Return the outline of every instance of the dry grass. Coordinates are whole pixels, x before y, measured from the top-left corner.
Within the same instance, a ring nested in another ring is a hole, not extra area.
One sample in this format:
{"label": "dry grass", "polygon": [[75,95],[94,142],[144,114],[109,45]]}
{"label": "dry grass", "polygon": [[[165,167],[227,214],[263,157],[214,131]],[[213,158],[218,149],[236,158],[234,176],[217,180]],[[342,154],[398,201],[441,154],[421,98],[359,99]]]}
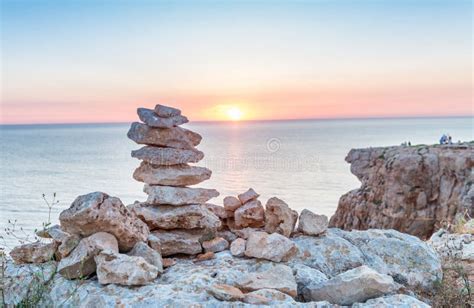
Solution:
{"label": "dry grass", "polygon": [[467,308],[474,307],[474,300],[472,292],[472,286],[467,273],[463,265],[459,260],[448,259],[444,261],[443,272],[443,279],[436,283],[433,297],[431,298],[433,308]]}

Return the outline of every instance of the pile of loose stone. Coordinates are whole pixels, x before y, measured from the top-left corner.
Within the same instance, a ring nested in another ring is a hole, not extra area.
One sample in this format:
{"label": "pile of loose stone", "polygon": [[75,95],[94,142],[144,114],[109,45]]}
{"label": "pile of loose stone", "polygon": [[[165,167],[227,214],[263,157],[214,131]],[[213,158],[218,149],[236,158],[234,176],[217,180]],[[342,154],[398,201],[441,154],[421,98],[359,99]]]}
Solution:
{"label": "pile of loose stone", "polygon": [[[223,206],[207,203],[210,199],[220,195],[215,189],[192,188],[187,186],[198,184],[210,178],[212,172],[206,168],[189,165],[203,160],[204,154],[195,148],[202,140],[201,135],[178,126],[188,122],[178,109],[157,104],[154,110],[139,107],[137,113],[143,123],[133,122],[127,136],[137,143],[146,146],[132,152],[132,156],[142,161],[132,176],[137,180],[145,183],[144,192],[148,194],[148,200],[125,206],[119,199],[100,192],[96,192],[77,197],[70,207],[60,214],[60,224],[41,231],[37,235],[51,240],[21,245],[11,251],[12,258],[18,263],[40,263],[54,260],[59,261],[58,272],[68,279],[88,277],[96,273],[100,284],[144,285],[152,281],[168,266],[172,266],[177,260],[162,257],[189,255],[196,256],[197,261],[214,258],[214,253],[229,249],[233,256],[259,258],[276,262],[287,261],[297,253],[297,247],[289,238],[295,231],[298,214],[283,201],[275,197],[268,200],[265,207],[258,199],[259,195],[251,188],[237,197],[229,196],[224,199]],[[298,231],[308,235],[318,235],[326,231],[328,219],[304,209],[299,218]]]}

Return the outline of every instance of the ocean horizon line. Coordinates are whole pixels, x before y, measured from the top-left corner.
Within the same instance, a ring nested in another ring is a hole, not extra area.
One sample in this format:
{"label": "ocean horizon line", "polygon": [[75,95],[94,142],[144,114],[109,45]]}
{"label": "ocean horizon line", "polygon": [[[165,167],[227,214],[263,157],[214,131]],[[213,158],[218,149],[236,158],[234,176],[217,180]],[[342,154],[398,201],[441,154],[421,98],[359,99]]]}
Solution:
{"label": "ocean horizon line", "polygon": [[[339,117],[317,118],[301,118],[279,119],[257,119],[233,121],[229,120],[193,120],[192,124],[231,124],[236,125],[240,123],[278,122],[293,122],[316,121],[353,121],[376,120],[400,120],[423,119],[439,119],[443,118],[447,119],[464,118],[474,118],[474,114],[472,115],[435,115],[427,116],[423,115],[405,116],[385,116],[363,117]],[[126,121],[120,121],[116,122],[70,122],[44,123],[0,123],[0,127],[9,127],[48,126],[74,126],[107,125],[120,125],[129,124],[136,121],[124,122]]]}

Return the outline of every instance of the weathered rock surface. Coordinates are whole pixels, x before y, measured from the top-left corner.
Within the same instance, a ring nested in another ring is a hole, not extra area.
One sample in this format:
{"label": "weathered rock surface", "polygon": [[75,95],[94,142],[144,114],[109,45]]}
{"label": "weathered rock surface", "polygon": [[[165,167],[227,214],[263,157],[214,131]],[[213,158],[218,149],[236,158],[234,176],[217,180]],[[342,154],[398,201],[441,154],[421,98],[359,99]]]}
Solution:
{"label": "weathered rock surface", "polygon": [[474,285],[474,235],[470,234],[452,234],[443,229],[441,229],[434,233],[428,242],[428,244],[434,248],[437,253],[445,259],[447,264],[451,264],[455,260],[459,262],[472,285]]}
{"label": "weathered rock surface", "polygon": [[426,239],[445,223],[453,223],[456,215],[466,213],[474,217],[474,174],[472,170],[474,166],[474,142],[462,145],[440,146],[423,146],[356,149],[351,150],[346,158],[347,162],[351,163],[351,172],[358,177],[362,183],[361,188],[349,192],[341,197],[337,211],[330,221],[330,226],[346,229],[366,229],[373,228],[394,229]]}
{"label": "weathered rock surface", "polygon": [[272,233],[276,232],[281,234],[289,238],[293,231],[297,221],[298,217],[298,213],[295,211],[290,209],[288,205],[282,200],[278,198],[274,197],[268,200],[265,206],[265,231],[268,233]]}
{"label": "weathered rock surface", "polygon": [[146,146],[131,152],[131,156],[144,161],[155,166],[166,166],[181,165],[189,163],[196,163],[203,159],[205,155],[201,151],[194,149],[179,149],[167,148],[150,146]]}
{"label": "weathered rock surface", "polygon": [[403,294],[397,294],[395,295],[391,295],[377,298],[368,300],[364,303],[357,303],[352,306],[352,308],[398,308],[402,307],[417,308],[430,308],[431,306],[413,297]]}
{"label": "weathered rock surface", "polygon": [[100,192],[95,192],[77,197],[71,205],[69,209],[64,210],[60,215],[61,228],[68,233],[84,236],[88,236],[97,232],[106,232],[112,234],[117,238],[120,251],[127,251],[132,249],[136,242],[142,241],[146,241],[149,233],[147,225],[139,219],[125,207],[119,199]]}
{"label": "weathered rock surface", "polygon": [[249,188],[249,190],[243,193],[238,195],[238,199],[240,200],[241,204],[244,204],[252,200],[253,200],[257,199],[260,195],[257,193],[251,188]]}
{"label": "weathered rock surface", "polygon": [[338,229],[328,229],[327,233],[318,237],[306,236],[299,236],[292,239],[299,248],[298,261],[306,265],[317,269],[330,277],[362,265],[366,265],[383,274],[391,275],[397,282],[410,287],[420,287],[430,292],[434,283],[442,277],[441,261],[434,249],[418,238],[392,230],[374,230],[349,232]]}
{"label": "weathered rock surface", "polygon": [[277,233],[269,234],[265,232],[255,232],[250,235],[246,243],[245,256],[257,258],[270,260],[275,262],[288,261],[297,254],[298,250],[296,246],[292,241],[285,237]]}
{"label": "weathered rock surface", "polygon": [[162,256],[168,256],[178,254],[184,254],[193,255],[198,254],[202,252],[202,248],[201,243],[203,237],[203,233],[199,230],[193,231],[195,230],[160,230],[158,231],[153,231],[152,234],[157,237],[160,241],[161,245],[161,252]]}
{"label": "weathered rock surface", "polygon": [[393,293],[401,287],[394,282],[391,276],[381,274],[366,266],[362,266],[343,273],[335,277],[324,282],[318,286],[310,289],[308,293],[313,301],[320,301],[324,300],[334,304],[345,305],[351,305],[358,302],[364,302],[369,299],[378,297]]}
{"label": "weathered rock surface", "polygon": [[193,188],[183,187],[157,186],[152,186],[146,184],[144,188],[144,192],[148,194],[147,203],[152,204],[184,205],[191,204],[202,204],[219,195],[216,189]]}
{"label": "weathered rock surface", "polygon": [[265,218],[264,209],[260,201],[256,200],[252,200],[237,209],[234,213],[234,218],[235,226],[239,228],[250,227],[263,227],[265,224]]}
{"label": "weathered rock surface", "polygon": [[246,244],[246,240],[241,238],[237,238],[232,242],[230,247],[230,251],[233,256],[239,257],[243,257],[245,254]]}
{"label": "weathered rock surface", "polygon": [[316,269],[310,267],[303,264],[298,263],[291,264],[297,285],[299,299],[308,302],[312,300],[311,291],[312,290],[320,286],[328,280],[327,276],[323,273]]}
{"label": "weathered rock surface", "polygon": [[[227,250],[216,254],[214,259],[195,263],[193,258],[175,258],[172,266],[167,268],[162,275],[146,286],[130,288],[116,285],[101,286],[96,279],[67,281],[60,275],[56,275],[50,283],[42,306],[81,307],[97,306],[106,307],[114,307],[119,303],[126,307],[140,307],[147,306],[160,307],[164,306],[179,307],[197,305],[215,308],[233,304],[218,300],[206,292],[212,285],[219,284],[238,286],[237,282],[245,275],[264,272],[275,266],[273,262],[260,259],[235,257]],[[431,253],[423,249],[416,250],[412,248],[407,251],[405,257],[398,261],[394,260],[404,253],[401,251],[408,247],[422,243],[419,239],[393,231],[379,231],[388,233],[385,237],[395,236],[396,240],[406,244],[407,246],[395,242],[393,251],[400,250],[394,257],[383,252],[379,255],[375,252],[369,251],[366,256],[361,253],[365,248],[356,241],[354,245],[340,236],[348,232],[329,229],[327,233],[318,237],[300,236],[291,240],[297,242],[302,251],[297,258],[293,258],[289,263],[294,271],[296,280],[300,281],[301,272],[295,267],[302,264],[315,269],[323,269],[334,274],[328,274],[322,270],[319,271],[331,278],[349,269],[359,266],[349,260],[351,256],[359,256],[362,263],[373,268],[372,263],[387,267],[386,272],[396,264],[405,272],[401,275],[389,274],[405,286],[410,287],[407,281],[403,282],[403,277],[423,277],[421,272],[431,272],[427,277],[437,276],[429,266],[423,268],[423,263],[433,264]],[[6,292],[8,303],[18,303],[27,291],[27,278],[32,276],[25,270],[21,277],[15,276],[23,267],[33,268],[37,265],[25,265],[19,266],[8,262],[7,269],[7,288],[13,287],[12,282],[24,293]],[[288,297],[281,299],[281,294],[266,289],[251,292],[266,296],[270,292],[275,293],[274,300],[268,305],[304,307],[337,307],[326,302],[299,303]],[[382,303],[394,303],[392,307],[410,307],[413,302],[416,308],[417,301],[409,296],[388,296],[378,300]],[[379,262],[372,262],[374,258],[379,258]],[[237,305],[246,307],[244,302]],[[359,231],[370,235],[369,231]],[[364,307],[362,303],[356,307]],[[330,262],[326,266],[323,262]],[[409,258],[410,253],[414,259]],[[318,283],[315,279],[312,283]],[[302,288],[298,283],[298,289]]]}
{"label": "weathered rock surface", "polygon": [[265,271],[254,273],[250,273],[241,277],[237,282],[237,285],[242,289],[248,291],[254,291],[262,289],[274,289],[287,294],[294,298],[297,294],[297,285],[294,277],[291,268],[285,265],[281,264],[276,264]]}
{"label": "weathered rock surface", "polygon": [[0,257],[0,262],[3,262],[2,272],[0,275],[1,286],[0,291],[3,300],[2,305],[4,307],[17,307],[18,304],[33,296],[38,288],[45,285],[54,278],[60,275],[55,276],[57,263],[53,261],[39,264],[16,264],[12,262],[8,262]]}
{"label": "weathered rock surface", "polygon": [[219,252],[225,250],[230,247],[229,246],[229,242],[223,238],[219,237],[217,237],[211,240],[202,242],[202,248],[203,248],[205,252]]}
{"label": "weathered rock surface", "polygon": [[29,263],[42,263],[47,262],[53,260],[55,252],[57,247],[57,243],[34,242],[21,245],[14,248],[10,253],[10,255],[14,261],[18,264]]}
{"label": "weathered rock surface", "polygon": [[154,128],[144,124],[136,122],[133,122],[127,134],[128,138],[139,144],[152,145],[162,147],[166,147],[180,149],[192,149],[200,143],[202,138],[199,134],[180,127],[166,128]]}
{"label": "weathered rock surface", "polygon": [[147,262],[152,265],[156,267],[158,271],[158,273],[162,273],[163,271],[163,261],[161,255],[157,250],[153,249],[147,245],[148,244],[141,242],[137,242],[131,251],[126,254],[130,256],[141,257]]}
{"label": "weathered rock surface", "polygon": [[226,196],[223,201],[223,205],[225,210],[230,212],[234,212],[237,209],[242,206],[242,204],[239,199],[233,196]]}
{"label": "weathered rock surface", "polygon": [[145,285],[151,282],[157,277],[159,272],[158,268],[148,263],[144,258],[137,256],[132,256],[121,254],[108,250],[104,250],[94,258],[97,265],[97,276],[100,284],[115,284],[129,286],[136,286]]}
{"label": "weathered rock surface", "polygon": [[58,271],[60,274],[68,279],[74,279],[84,277],[93,274],[96,270],[96,264],[94,257],[104,250],[118,252],[118,243],[116,238],[111,234],[103,232],[99,232],[81,240],[77,247],[72,251],[68,257],[62,259],[58,265]]}
{"label": "weathered rock surface", "polygon": [[217,229],[221,223],[218,217],[208,210],[204,205],[198,204],[194,204],[178,206],[170,205],[152,205],[144,203],[136,203],[129,206],[129,209],[137,215],[137,217],[144,221],[151,230],[158,229],[200,229],[202,228]]}
{"label": "weathered rock surface", "polygon": [[160,117],[166,118],[173,117],[181,115],[181,110],[180,110],[176,108],[163,105],[159,104],[157,104],[154,109],[154,112]]}
{"label": "weathered rock surface", "polygon": [[182,115],[178,115],[169,117],[161,117],[156,114],[153,110],[145,108],[138,108],[137,113],[141,121],[151,127],[162,128],[170,128],[187,123],[188,119]]}
{"label": "weathered rock surface", "polygon": [[191,166],[185,164],[169,166],[157,165],[152,165],[143,161],[140,166],[134,171],[133,178],[138,181],[154,185],[177,186],[183,186],[194,185],[203,182],[211,177],[211,170],[203,167]]}

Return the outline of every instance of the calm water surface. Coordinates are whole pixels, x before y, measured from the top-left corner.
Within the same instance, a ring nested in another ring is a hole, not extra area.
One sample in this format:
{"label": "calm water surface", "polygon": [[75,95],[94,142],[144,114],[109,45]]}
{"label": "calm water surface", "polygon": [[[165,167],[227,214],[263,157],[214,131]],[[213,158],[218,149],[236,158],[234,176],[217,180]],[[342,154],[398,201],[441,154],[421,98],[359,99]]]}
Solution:
{"label": "calm water surface", "polygon": [[[321,120],[231,123],[195,123],[185,126],[203,135],[203,141],[198,147],[207,156],[198,164],[210,168],[213,172],[212,178],[197,186],[217,189],[222,195],[211,201],[220,205],[225,195],[236,195],[251,187],[260,193],[262,202],[273,196],[281,198],[298,211],[307,208],[319,213],[330,215],[334,213],[340,196],[350,190],[358,187],[361,183],[349,172],[349,165],[343,161],[350,148],[396,145],[408,140],[415,144],[435,144],[442,133],[450,133],[454,140],[473,140],[473,117],[459,118],[387,119],[353,120]],[[129,124],[95,124],[91,125],[58,125],[0,126],[1,161],[0,220],[1,232],[7,225],[8,219],[17,219],[19,225],[29,231],[41,226],[41,222],[48,220],[48,210],[41,197],[44,192],[49,197],[56,191],[60,203],[53,209],[52,222],[56,222],[60,211],[68,207],[76,196],[94,191],[102,191],[120,198],[126,204],[147,199],[142,190],[143,184],[133,180],[131,175],[140,162],[130,157],[130,150],[140,148],[126,137]],[[8,238],[6,245],[11,247],[15,241]]]}

